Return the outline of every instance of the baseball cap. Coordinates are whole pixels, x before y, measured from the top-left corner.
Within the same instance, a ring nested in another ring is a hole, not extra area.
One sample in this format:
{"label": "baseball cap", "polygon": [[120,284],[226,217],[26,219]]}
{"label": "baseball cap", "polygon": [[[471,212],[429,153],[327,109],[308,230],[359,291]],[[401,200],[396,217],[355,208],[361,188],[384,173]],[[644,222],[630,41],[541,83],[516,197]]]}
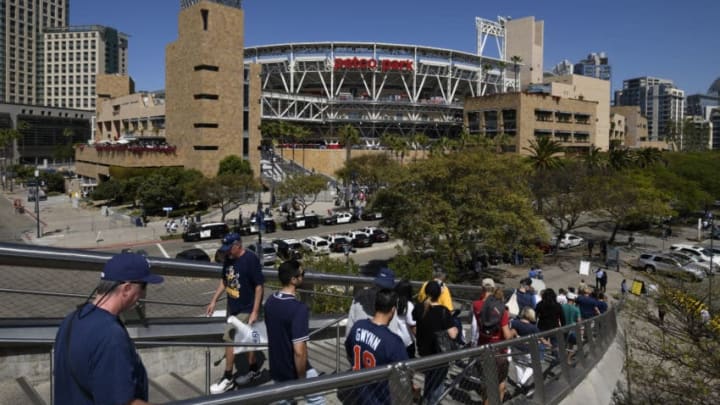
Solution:
{"label": "baseball cap", "polygon": [[381,268],[376,275],[374,279],[374,284],[382,288],[391,289],[395,288],[395,279],[394,273],[391,269],[387,268]]}
{"label": "baseball cap", "polygon": [[163,277],[150,273],[150,264],[145,256],[135,253],[122,253],[114,256],[105,263],[101,275],[101,279],[111,281],[136,281],[145,282],[153,284],[157,284],[163,282]]}
{"label": "baseball cap", "polygon": [[568,292],[566,295],[566,298],[569,300],[575,300],[577,299],[577,295],[576,294],[572,292]]}
{"label": "baseball cap", "polygon": [[491,278],[486,278],[482,280],[482,286],[485,287],[490,287],[494,288],[495,286],[494,280]]}
{"label": "baseball cap", "polygon": [[227,252],[235,242],[240,241],[242,241],[241,236],[237,233],[228,233],[222,240],[222,246],[218,249],[222,252]]}
{"label": "baseball cap", "polygon": [[532,284],[532,280],[529,278],[525,278],[520,280],[520,285],[529,286],[533,285]]}

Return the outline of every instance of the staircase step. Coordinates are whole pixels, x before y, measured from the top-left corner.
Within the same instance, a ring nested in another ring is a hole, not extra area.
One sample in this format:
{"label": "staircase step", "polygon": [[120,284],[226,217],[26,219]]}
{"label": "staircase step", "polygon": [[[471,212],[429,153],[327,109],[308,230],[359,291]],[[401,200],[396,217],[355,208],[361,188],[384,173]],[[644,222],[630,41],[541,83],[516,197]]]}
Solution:
{"label": "staircase step", "polygon": [[18,382],[17,379],[11,379],[0,382],[0,404],[31,404],[32,400]]}

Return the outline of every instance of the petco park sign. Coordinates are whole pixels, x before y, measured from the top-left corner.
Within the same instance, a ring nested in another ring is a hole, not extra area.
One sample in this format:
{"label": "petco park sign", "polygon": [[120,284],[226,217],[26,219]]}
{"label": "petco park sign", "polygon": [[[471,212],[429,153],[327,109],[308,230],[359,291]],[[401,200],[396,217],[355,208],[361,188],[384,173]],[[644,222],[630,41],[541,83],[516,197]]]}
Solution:
{"label": "petco park sign", "polygon": [[334,70],[382,70],[383,72],[388,71],[413,71],[413,61],[407,60],[392,60],[386,59],[380,60],[354,57],[352,58],[334,58]]}

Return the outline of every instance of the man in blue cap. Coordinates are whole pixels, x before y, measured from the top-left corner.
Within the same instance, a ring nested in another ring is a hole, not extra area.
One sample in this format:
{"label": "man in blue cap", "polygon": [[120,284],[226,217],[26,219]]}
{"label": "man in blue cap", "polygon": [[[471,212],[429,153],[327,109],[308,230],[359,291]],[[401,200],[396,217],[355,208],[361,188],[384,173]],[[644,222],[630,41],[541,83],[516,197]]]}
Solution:
{"label": "man in blue cap", "polygon": [[145,368],[126,329],[118,317],[120,313],[132,308],[146,295],[147,284],[162,283],[163,277],[150,273],[150,264],[144,256],[136,253],[122,253],[112,257],[104,266],[100,281],[95,290],[96,295],[92,302],[87,302],[64,319],[57,332],[54,359],[55,364],[53,394],[55,404],[146,404],[148,399],[148,380]]}
{"label": "man in blue cap", "polygon": [[[377,290],[393,290],[395,287],[395,281],[394,272],[388,268],[381,268],[374,279],[374,287],[368,287],[358,290],[357,289],[349,310],[346,326],[346,339],[355,322],[373,317],[375,313],[375,303]],[[400,337],[400,326],[397,317],[392,316],[389,322],[388,327],[391,331]]]}
{"label": "man in blue cap", "polygon": [[[207,316],[212,316],[218,299],[223,293],[227,293],[227,305],[226,316],[233,316],[250,326],[258,320],[263,294],[264,277],[260,260],[252,251],[246,250],[243,246],[241,236],[236,233],[229,233],[223,240],[220,250],[224,255],[224,260],[221,280],[206,310]],[[225,358],[226,362],[225,373],[218,383],[211,385],[210,390],[211,394],[217,394],[225,392],[233,388],[237,385],[244,385],[261,375],[254,351],[248,351],[248,357],[249,373],[237,377],[233,374],[234,364],[234,347],[228,346],[225,351]],[[233,342],[232,333],[234,329],[232,325],[228,324],[223,339],[227,342]]]}

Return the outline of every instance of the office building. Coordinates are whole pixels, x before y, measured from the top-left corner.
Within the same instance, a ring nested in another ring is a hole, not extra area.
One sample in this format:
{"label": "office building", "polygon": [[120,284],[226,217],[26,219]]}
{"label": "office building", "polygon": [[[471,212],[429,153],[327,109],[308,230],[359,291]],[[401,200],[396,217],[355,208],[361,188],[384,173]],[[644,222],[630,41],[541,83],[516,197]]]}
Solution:
{"label": "office building", "polygon": [[611,80],[611,67],[608,62],[608,58],[605,52],[598,53],[590,53],[586,59],[580,61],[574,65],[573,74],[591,77],[603,80]]}
{"label": "office building", "polygon": [[43,35],[43,71],[42,102],[46,105],[91,110],[95,110],[96,86],[97,74],[115,74],[126,75],[128,68],[128,36],[115,29],[94,24],[93,26],[81,26],[50,28],[46,29]]}
{"label": "office building", "polygon": [[709,95],[711,94],[694,94],[686,97],[686,105],[685,114],[688,116],[696,116],[708,119],[712,110],[720,105],[720,97]]}
{"label": "office building", "polygon": [[672,123],[681,123],[684,117],[685,103],[684,91],[675,87],[674,83],[670,80],[652,77],[640,77],[623,81],[623,89],[615,92],[615,106],[640,106],[641,112],[648,120],[648,141],[654,141],[663,140],[667,137],[672,137],[673,132]]}
{"label": "office building", "polygon": [[68,20],[69,0],[0,0],[0,101],[11,103],[26,104],[39,104],[43,102],[41,94],[43,84],[41,78],[43,61],[41,43],[43,31],[47,28],[68,26]]}
{"label": "office building", "polygon": [[482,135],[489,138],[504,137],[507,143],[504,147],[505,151],[528,155],[531,142],[546,136],[561,143],[567,153],[576,154],[586,153],[596,142],[595,138],[597,123],[598,102],[585,100],[562,98],[550,94],[513,92],[465,99],[465,124],[469,133]]}

